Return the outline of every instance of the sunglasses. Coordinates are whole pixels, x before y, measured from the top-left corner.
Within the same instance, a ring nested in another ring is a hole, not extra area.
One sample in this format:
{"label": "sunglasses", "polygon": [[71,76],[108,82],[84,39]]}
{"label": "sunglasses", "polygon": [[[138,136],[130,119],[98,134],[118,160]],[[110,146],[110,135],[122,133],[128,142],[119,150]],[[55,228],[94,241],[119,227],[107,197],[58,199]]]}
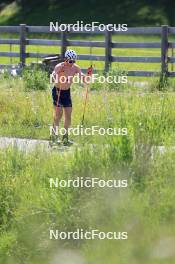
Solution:
{"label": "sunglasses", "polygon": [[71,63],[75,63],[75,60],[68,60],[68,63],[73,64]]}

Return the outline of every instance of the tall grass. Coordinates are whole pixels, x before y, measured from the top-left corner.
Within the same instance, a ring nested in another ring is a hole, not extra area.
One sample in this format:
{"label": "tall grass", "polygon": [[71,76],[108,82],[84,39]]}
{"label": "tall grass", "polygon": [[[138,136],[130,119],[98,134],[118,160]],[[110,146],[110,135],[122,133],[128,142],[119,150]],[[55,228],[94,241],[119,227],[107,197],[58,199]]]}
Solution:
{"label": "tall grass", "polygon": [[[175,214],[174,198],[175,178],[175,167],[174,162],[175,154],[171,148],[175,141],[175,103],[174,92],[162,92],[136,91],[126,85],[121,93],[120,88],[106,87],[89,92],[88,103],[85,115],[85,127],[96,125],[106,128],[110,127],[127,128],[128,136],[74,136],[75,141],[81,144],[71,152],[46,152],[39,149],[29,154],[25,154],[14,147],[0,151],[0,263],[7,264],[48,264],[63,263],[67,264],[88,263],[101,264],[112,263],[123,264],[127,263],[174,264],[174,252],[175,230],[174,226]],[[23,78],[12,78],[8,75],[1,78],[0,103],[0,135],[7,136],[49,139],[49,129],[48,125],[52,123],[52,102],[50,89],[35,89],[37,83],[41,76],[40,72],[36,79],[29,73],[29,89],[26,89]],[[49,240],[49,228],[69,231],[73,231],[77,228],[90,229],[98,229],[104,231],[128,231],[128,240],[124,241],[53,241]],[[49,181],[50,177],[62,179],[74,179],[78,177],[98,177],[102,179],[128,179],[128,188],[122,189],[105,189],[72,188],[58,189],[49,187]],[[84,92],[81,86],[74,86],[72,95],[73,99],[73,127],[81,123],[84,98]],[[152,153],[153,145],[165,145],[167,150],[164,154]]]}
{"label": "tall grass", "polygon": [[[2,185],[0,190],[1,210],[1,220],[0,227],[1,237],[0,249],[1,255],[0,259],[1,263],[53,263],[53,257],[59,259],[59,252],[70,249],[76,254],[78,249],[87,263],[125,263],[130,261],[136,263],[161,263],[172,264],[174,257],[174,251],[166,247],[168,238],[174,239],[175,233],[174,225],[175,215],[175,208],[173,203],[175,178],[175,170],[173,161],[175,157],[173,152],[169,151],[163,156],[158,155],[149,163],[145,175],[138,171],[138,160],[131,155],[131,159],[123,158],[123,162],[119,164],[116,158],[108,155],[102,147],[96,148],[95,152],[87,147],[77,151],[74,156],[67,153],[63,156],[57,153],[51,154],[39,151],[26,156],[14,149],[9,149],[0,153],[1,166],[0,171]],[[128,231],[128,241],[71,241],[63,242],[49,240],[49,228],[71,231],[81,228],[87,229],[92,228],[104,231]],[[123,190],[115,189],[73,189],[49,189],[49,177],[64,179],[74,179],[78,177],[98,177],[102,179],[128,179],[128,188]],[[165,256],[161,257],[161,243],[165,244]],[[70,256],[68,263],[74,263]],[[109,147],[113,149],[114,144]]]}
{"label": "tall grass", "polygon": [[[85,114],[85,126],[90,127],[96,125],[106,128],[110,126],[118,128],[126,127],[128,130],[128,140],[135,141],[141,136],[151,144],[173,144],[174,140],[174,100],[174,92],[160,92],[150,93],[149,90],[143,92],[139,89],[139,93],[131,86],[123,84],[114,90],[114,87],[106,87],[102,85],[101,89],[99,88],[94,91],[95,87],[89,91],[88,102]],[[23,137],[28,137],[49,139],[49,126],[52,122],[52,105],[51,90],[48,85],[46,72],[44,77],[38,72],[34,73],[34,77],[27,69],[28,81],[20,77],[15,78],[2,76],[1,78],[0,103],[1,107],[0,124],[0,131],[1,135],[5,135]],[[85,89],[77,85],[73,85],[73,90],[72,94],[73,102],[73,113],[72,126],[74,127],[81,124],[81,120],[85,97]],[[78,142],[108,142],[108,140],[120,140],[115,137],[101,136],[97,135],[93,136],[85,136],[72,136]],[[41,82],[40,87],[38,87],[38,81]],[[47,89],[42,91],[41,89]]]}

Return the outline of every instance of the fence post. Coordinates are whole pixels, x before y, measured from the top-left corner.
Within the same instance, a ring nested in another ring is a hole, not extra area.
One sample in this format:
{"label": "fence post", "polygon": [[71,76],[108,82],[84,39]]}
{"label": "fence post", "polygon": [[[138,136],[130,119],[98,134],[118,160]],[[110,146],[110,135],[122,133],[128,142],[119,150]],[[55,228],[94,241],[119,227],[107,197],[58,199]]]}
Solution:
{"label": "fence post", "polygon": [[162,27],[161,38],[161,79],[168,76],[168,27],[167,25],[163,25]]}
{"label": "fence post", "polygon": [[67,37],[66,39],[67,35],[66,37],[67,33],[67,31],[61,31],[61,58],[63,59],[64,58],[67,46]]}
{"label": "fence post", "polygon": [[26,24],[20,24],[20,63],[22,67],[25,66],[26,54]]}
{"label": "fence post", "polygon": [[105,72],[108,72],[109,70],[109,69],[111,62],[111,54],[112,48],[111,50],[112,43],[111,45],[112,39],[112,32],[108,30],[106,30],[105,33]]}

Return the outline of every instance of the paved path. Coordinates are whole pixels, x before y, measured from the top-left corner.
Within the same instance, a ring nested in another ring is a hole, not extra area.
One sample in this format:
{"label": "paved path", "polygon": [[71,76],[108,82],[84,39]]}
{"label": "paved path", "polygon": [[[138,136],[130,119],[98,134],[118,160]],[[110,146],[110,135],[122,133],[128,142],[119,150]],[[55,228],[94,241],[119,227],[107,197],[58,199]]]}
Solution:
{"label": "paved path", "polygon": [[[8,137],[0,137],[0,149],[4,149],[11,146],[14,147],[15,147],[22,151],[27,153],[32,151],[36,149],[51,151],[55,149],[52,147],[50,147],[49,142],[48,140],[43,140],[22,138]],[[157,151],[161,154],[164,154],[166,151],[166,147],[164,146],[153,146],[151,152],[153,156],[156,151]],[[57,149],[61,152],[65,150],[65,149],[71,151],[76,148],[70,147],[66,147],[62,146],[62,147],[55,148]],[[92,149],[96,146],[95,145],[91,145]],[[175,152],[175,146],[174,146],[172,148]],[[108,145],[105,145],[105,147],[108,147]],[[75,147],[77,146],[76,144]]]}
{"label": "paved path", "polygon": [[66,147],[62,146],[58,147],[51,147],[48,140],[29,139],[25,138],[4,137],[0,137],[0,149],[4,149],[8,147],[14,147],[21,151],[22,151],[25,153],[29,153],[34,150],[39,149],[43,151],[54,151],[55,149],[59,151],[60,152],[69,152],[73,150],[73,148],[71,147]]}

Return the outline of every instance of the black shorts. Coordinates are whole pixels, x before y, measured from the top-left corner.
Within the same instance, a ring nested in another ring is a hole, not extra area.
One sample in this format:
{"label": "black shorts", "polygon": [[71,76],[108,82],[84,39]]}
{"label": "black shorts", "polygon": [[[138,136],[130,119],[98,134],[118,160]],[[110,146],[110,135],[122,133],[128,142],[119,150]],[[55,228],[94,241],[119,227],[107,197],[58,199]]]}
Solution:
{"label": "black shorts", "polygon": [[[54,106],[63,107],[72,107],[72,103],[70,91],[70,87],[68,90],[60,90],[59,88],[53,87],[52,92],[53,104]],[[58,99],[59,96],[59,101]]]}

